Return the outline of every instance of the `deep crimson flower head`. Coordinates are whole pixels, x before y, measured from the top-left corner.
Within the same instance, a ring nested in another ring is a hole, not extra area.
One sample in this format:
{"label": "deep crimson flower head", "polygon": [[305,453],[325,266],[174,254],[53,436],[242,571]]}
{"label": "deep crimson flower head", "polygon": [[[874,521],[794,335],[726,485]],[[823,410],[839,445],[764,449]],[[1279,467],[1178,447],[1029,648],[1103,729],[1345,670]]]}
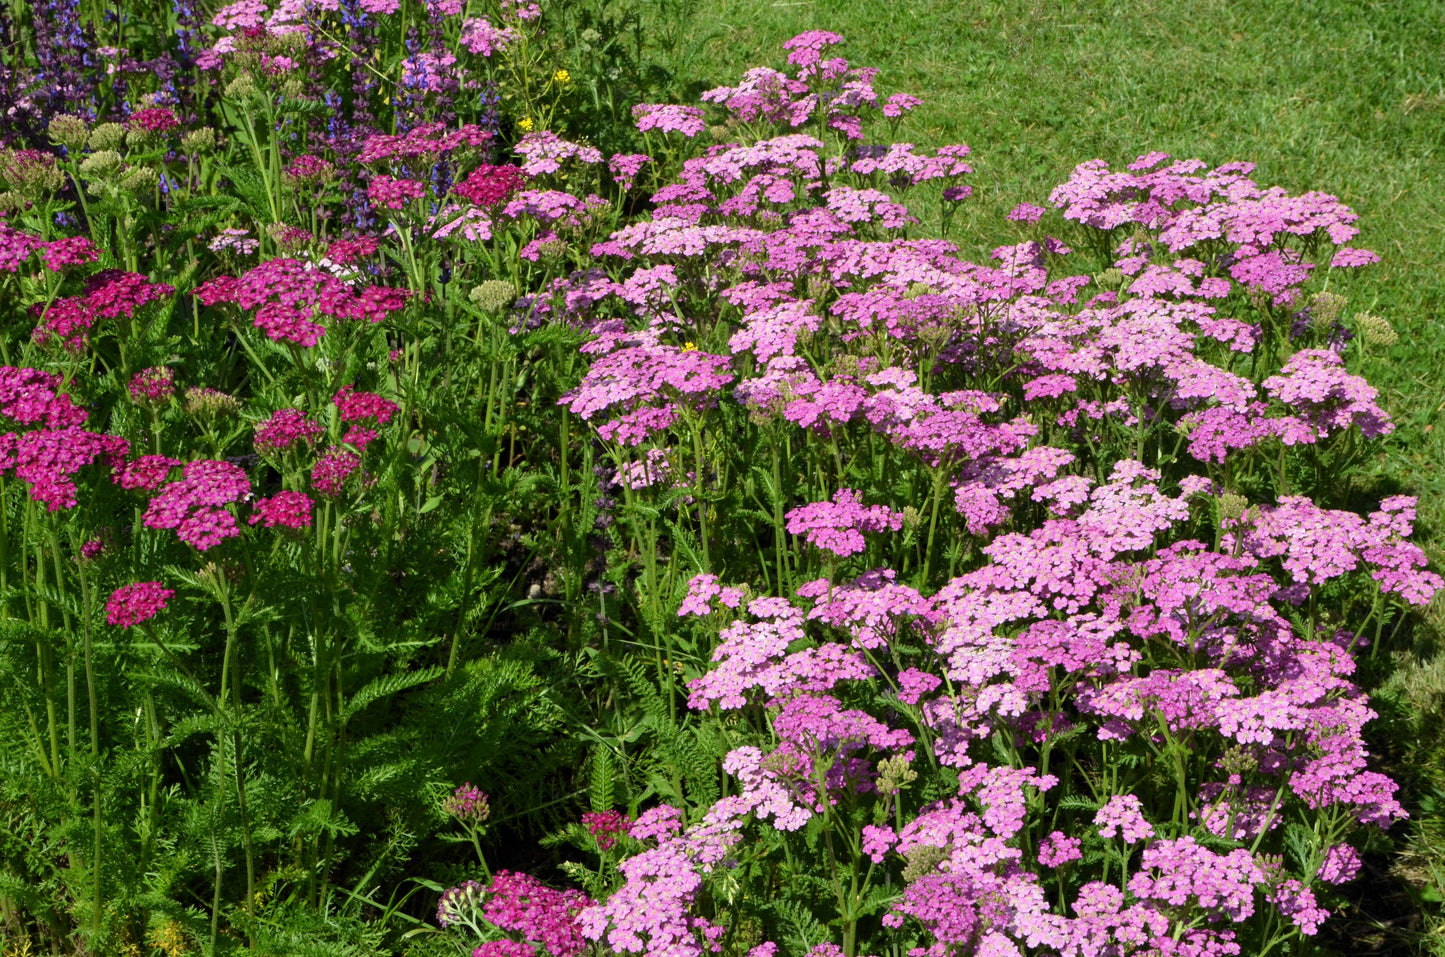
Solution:
{"label": "deep crimson flower head", "polygon": [[117,270],[105,270],[90,278],[86,286],[85,299],[88,308],[101,318],[132,317],[137,309],[148,303],[174,294],[175,288],[165,283],[152,283],[146,276]]}
{"label": "deep crimson flower head", "polygon": [[617,844],[616,834],[627,833],[631,823],[626,816],[615,810],[607,810],[598,812],[587,812],[582,815],[581,822],[595,838],[601,850],[609,850]]}
{"label": "deep crimson flower head", "polygon": [[380,245],[376,238],[368,236],[357,237],[334,240],[327,249],[326,257],[338,265],[347,265],[361,259],[375,254]]}
{"label": "deep crimson flower head", "polygon": [[378,425],[386,425],[399,408],[397,404],[377,394],[354,391],[354,386],[346,386],[336,393],[333,400],[339,411],[341,420],[347,422],[371,419]]}
{"label": "deep crimson flower head", "polygon": [[110,625],[126,628],[148,621],[166,607],[167,599],[174,595],[174,591],[163,587],[160,582],[140,582],[119,587],[107,602],[107,620]]}
{"label": "deep crimson flower head", "polygon": [[452,193],[482,208],[490,209],[507,201],[526,185],[526,176],[519,167],[510,165],[481,165],[476,168],[461,182],[452,187]]}
{"label": "deep crimson flower head", "polygon": [[150,491],[157,489],[165,482],[171,469],[182,464],[177,460],[161,455],[145,455],[116,467],[114,471],[113,481],[122,488],[130,490],[140,489]]}
{"label": "deep crimson flower head", "polygon": [[371,285],[358,291],[326,271],[294,259],[267,260],[239,277],[223,276],[211,280],[196,289],[195,296],[205,306],[228,303],[255,313],[254,324],[274,340],[293,342],[310,347],[318,342],[326,330],[319,320],[326,318],[379,322],[389,314],[402,308],[408,295],[406,290]]}
{"label": "deep crimson flower head", "polygon": [[331,447],[312,469],[312,485],[320,495],[330,498],[336,497],[350,476],[360,468],[361,460],[359,454],[340,447]]}
{"label": "deep crimson flower head", "polygon": [[180,126],[179,121],[171,110],[163,107],[136,110],[127,119],[125,124],[128,130],[137,130],[157,134],[168,132]]}
{"label": "deep crimson flower head", "polygon": [[115,270],[105,270],[91,277],[82,296],[57,299],[47,309],[42,302],[32,306],[32,313],[41,320],[32,333],[33,340],[42,346],[57,338],[68,351],[78,352],[84,349],[91,330],[100,319],[132,318],[137,310],[146,304],[174,294],[175,288],[163,283],[153,283],[142,275]]}

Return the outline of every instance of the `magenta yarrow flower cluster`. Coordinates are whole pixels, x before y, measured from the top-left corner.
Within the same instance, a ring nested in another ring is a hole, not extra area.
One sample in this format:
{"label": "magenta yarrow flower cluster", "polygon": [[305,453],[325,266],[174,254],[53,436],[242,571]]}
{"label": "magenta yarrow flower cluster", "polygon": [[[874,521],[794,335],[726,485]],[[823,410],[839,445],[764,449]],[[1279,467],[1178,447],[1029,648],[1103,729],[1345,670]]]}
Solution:
{"label": "magenta yarrow flower cluster", "polygon": [[87,419],[87,412],[67,393],[58,391],[63,381],[60,375],[36,369],[5,366],[0,368],[0,414],[19,425],[40,425],[48,429],[61,429],[81,425]]}
{"label": "magenta yarrow flower cluster", "polygon": [[508,165],[489,165],[483,164],[473,169],[466,178],[453,186],[450,192],[481,208],[489,210],[506,202],[526,185],[526,176],[519,167]]}
{"label": "magenta yarrow flower cluster", "polygon": [[552,889],[528,874],[499,870],[489,888],[481,910],[486,921],[503,932],[515,935],[523,942],[540,946],[541,951],[554,957],[577,957],[588,947],[577,923],[577,913],[594,903],[579,891]]}
{"label": "magenta yarrow flower cluster", "polygon": [[122,586],[116,590],[107,601],[107,622],[114,627],[129,628],[147,621],[165,609],[168,599],[175,594],[173,590],[165,588],[158,582],[140,582]]}
{"label": "magenta yarrow flower cluster", "polygon": [[311,268],[300,260],[270,259],[238,277],[225,276],[211,280],[196,289],[195,295],[204,306],[231,303],[248,312],[254,311],[254,325],[274,340],[314,347],[326,331],[321,319],[378,322],[405,306],[408,291],[381,286],[366,286],[358,290],[327,272]]}
{"label": "magenta yarrow flower cluster", "polygon": [[0,475],[11,473],[26,483],[32,500],[43,503],[50,512],[74,508],[79,502],[75,476],[84,468],[101,459],[115,467],[129,451],[129,441],[116,436],[95,433],[76,427],[0,434]]}
{"label": "magenta yarrow flower cluster", "polygon": [[307,417],[303,411],[295,408],[277,410],[264,422],[257,425],[253,444],[259,453],[287,451],[301,441],[312,441],[326,432],[325,427]]}
{"label": "magenta yarrow flower cluster", "polygon": [[706,127],[705,114],[703,110],[697,107],[669,104],[638,104],[631,109],[637,130],[644,132],[655,130],[662,132],[679,132],[690,138],[699,135]]}
{"label": "magenta yarrow flower cluster", "polygon": [[249,520],[249,524],[262,523],[264,528],[283,527],[295,530],[312,527],[313,504],[310,498],[303,492],[286,490],[269,497],[257,500],[254,506],[255,511]]}
{"label": "magenta yarrow flower cluster", "polygon": [[128,384],[128,390],[133,400],[138,404],[144,406],[160,406],[169,402],[175,395],[175,381],[174,372],[166,365],[144,369],[134,375]]}
{"label": "magenta yarrow flower cluster", "polygon": [[234,515],[226,506],[242,500],[251,493],[251,486],[244,470],[230,462],[210,460],[197,460],[184,465],[181,478],[165,484],[151,500],[141,521],[147,528],[174,529],[181,541],[205,552],[227,538],[240,534]]}
{"label": "magenta yarrow flower cluster", "polygon": [[617,835],[626,833],[632,823],[625,815],[615,810],[606,810],[597,812],[584,812],[581,818],[581,823],[595,839],[600,850],[608,851],[617,845]]}
{"label": "magenta yarrow flower cluster", "polygon": [[40,320],[32,334],[33,341],[41,345],[57,342],[71,352],[81,352],[87,347],[91,330],[101,319],[134,318],[137,311],[147,304],[174,295],[174,287],[161,283],[153,283],[142,275],[114,270],[105,270],[90,277],[82,295],[60,298],[49,304],[36,304],[31,311]]}

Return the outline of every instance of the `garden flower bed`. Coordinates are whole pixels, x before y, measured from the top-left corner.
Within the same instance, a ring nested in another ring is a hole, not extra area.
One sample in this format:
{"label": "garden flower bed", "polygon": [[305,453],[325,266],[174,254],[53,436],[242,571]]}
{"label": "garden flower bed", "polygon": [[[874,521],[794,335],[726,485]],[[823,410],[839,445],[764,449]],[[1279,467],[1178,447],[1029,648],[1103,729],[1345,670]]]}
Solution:
{"label": "garden flower bed", "polygon": [[1118,163],[1095,158],[991,224],[991,254],[971,260],[949,234],[991,144],[919,146],[909,125],[928,90],[896,90],[831,30],[799,32],[776,57],[698,95],[652,62],[640,19],[589,5],[398,0],[238,1],[204,14],[185,0],[147,20],[58,2],[36,9],[7,69],[13,95],[0,134],[0,728],[0,928],[6,953],[254,953],[884,957],[1290,954],[1317,949],[1374,847],[1409,817],[1398,783],[1372,753],[1370,675],[1443,584],[1415,538],[1417,496],[1365,480],[1371,454],[1398,426],[1360,366],[1398,333],[1338,290],[1382,259],[1339,197],[1258,182],[1253,165],[1147,153]]}

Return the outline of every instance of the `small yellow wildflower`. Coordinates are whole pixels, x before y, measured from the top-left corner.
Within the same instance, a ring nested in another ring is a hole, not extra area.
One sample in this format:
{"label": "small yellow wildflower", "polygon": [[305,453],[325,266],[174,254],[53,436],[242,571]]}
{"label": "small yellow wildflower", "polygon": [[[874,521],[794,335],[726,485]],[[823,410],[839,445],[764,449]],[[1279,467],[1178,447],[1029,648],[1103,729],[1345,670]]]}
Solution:
{"label": "small yellow wildflower", "polygon": [[561,85],[569,84],[571,80],[570,72],[565,69],[559,69],[554,74],[553,79],[554,83]]}
{"label": "small yellow wildflower", "polygon": [[533,128],[534,123],[531,117],[525,117],[517,121],[518,128],[524,132],[530,132]]}
{"label": "small yellow wildflower", "polygon": [[697,351],[699,349],[693,341],[687,341],[682,347],[682,351],[685,352]]}
{"label": "small yellow wildflower", "polygon": [[187,939],[181,926],[175,920],[170,920],[155,933],[151,941],[152,946],[161,950],[169,957],[183,957],[190,952]]}

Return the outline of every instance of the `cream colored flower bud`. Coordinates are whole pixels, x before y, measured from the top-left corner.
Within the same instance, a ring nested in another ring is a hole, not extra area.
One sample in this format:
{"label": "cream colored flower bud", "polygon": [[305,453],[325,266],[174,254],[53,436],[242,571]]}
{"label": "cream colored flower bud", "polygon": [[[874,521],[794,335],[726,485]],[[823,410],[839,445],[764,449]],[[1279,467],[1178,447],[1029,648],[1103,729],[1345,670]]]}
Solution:
{"label": "cream colored flower bud", "polygon": [[105,123],[97,126],[90,132],[89,144],[92,149],[100,151],[121,149],[125,139],[125,129],[118,123]]}

